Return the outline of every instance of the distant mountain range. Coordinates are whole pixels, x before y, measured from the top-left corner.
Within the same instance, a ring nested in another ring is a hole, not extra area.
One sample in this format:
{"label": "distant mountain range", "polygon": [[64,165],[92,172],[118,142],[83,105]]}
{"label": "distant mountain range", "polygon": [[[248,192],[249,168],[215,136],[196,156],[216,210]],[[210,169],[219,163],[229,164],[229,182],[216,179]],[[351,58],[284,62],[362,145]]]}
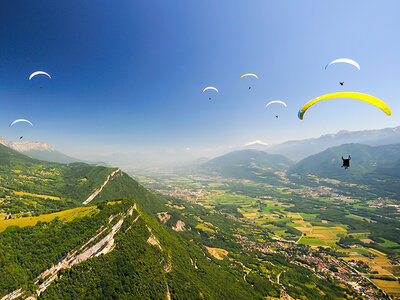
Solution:
{"label": "distant mountain range", "polygon": [[320,152],[332,147],[350,143],[356,143],[374,146],[398,143],[400,143],[400,126],[393,128],[388,128],[375,130],[353,131],[341,131],[335,134],[328,134],[315,138],[293,141],[288,141],[281,144],[264,146],[264,147],[258,145],[257,149],[261,149],[270,153],[275,153],[283,155],[291,159],[300,160],[309,156]]}
{"label": "distant mountain range", "polygon": [[[392,163],[400,159],[400,144],[377,146],[373,146],[358,144],[344,144],[344,145],[333,147],[314,155],[312,155],[302,160],[288,170],[291,173],[296,173],[301,175],[312,174],[322,177],[338,179],[342,180],[357,179],[357,180],[368,173],[379,170],[379,168]],[[341,168],[342,163],[341,156],[348,157],[346,156],[351,155],[350,168],[344,172],[343,168]]]}
{"label": "distant mountain range", "polygon": [[[108,155],[98,156],[94,156],[94,161],[83,160],[66,155],[48,144],[40,142],[12,142],[6,141],[0,137],[0,143],[17,151],[37,159],[62,163],[83,162],[91,164],[97,164],[106,166],[111,165],[117,165],[126,170],[132,170],[132,173],[139,169],[154,168],[179,168],[200,165],[209,159],[203,158],[195,159],[196,155],[190,151],[170,152],[156,151],[149,153],[145,152],[123,153],[116,153]],[[254,141],[245,146],[239,148],[237,151],[254,149],[272,154],[277,154],[282,155],[291,160],[299,161],[307,157],[321,152],[329,148],[345,144],[355,143],[375,146],[400,143],[400,126],[397,127],[373,130],[355,131],[341,131],[335,134],[328,134],[315,138],[285,142],[280,144],[272,145],[265,145],[265,143],[260,141]],[[226,158],[235,158],[228,155]]]}
{"label": "distant mountain range", "polygon": [[[339,180],[345,182],[367,185],[383,196],[397,196],[400,192],[400,143],[380,146],[372,146],[352,143],[329,148],[319,153],[310,156],[296,163],[282,155],[272,154],[263,151],[250,149],[235,151],[215,158],[204,163],[195,165],[184,170],[187,173],[196,173],[230,178],[245,179],[272,184],[280,182],[280,172],[284,172],[294,180],[296,174],[300,180],[305,182],[310,179],[307,175],[311,174],[321,178],[327,178]],[[350,168],[346,171],[342,167],[342,156],[346,157],[351,154]]]}
{"label": "distant mountain range", "polygon": [[187,167],[186,172],[196,172],[205,174],[221,176],[229,178],[248,179],[256,181],[260,181],[273,183],[280,177],[275,173],[287,169],[295,163],[284,156],[275,154],[270,154],[266,152],[252,149],[248,149],[246,150],[242,150],[234,151],[224,155],[215,158],[200,164],[193,165],[191,169]]}
{"label": "distant mountain range", "polygon": [[100,165],[107,166],[107,164],[103,162],[97,162],[82,160],[66,155],[58,151],[54,148],[48,144],[40,142],[34,142],[30,141],[22,142],[13,142],[7,141],[0,137],[0,144],[10,148],[26,155],[33,158],[50,162],[65,163],[82,162],[90,164]]}
{"label": "distant mountain range", "polygon": [[201,165],[205,167],[222,170],[227,167],[235,166],[242,167],[255,167],[269,170],[273,171],[286,169],[293,164],[293,161],[281,155],[275,154],[270,154],[266,152],[252,149],[243,150],[235,151],[229,153],[215,158],[210,160]]}
{"label": "distant mountain range", "polygon": [[[310,156],[288,169],[288,174],[297,174],[305,178],[307,174],[312,174],[322,178],[328,178],[341,180],[341,181],[366,185],[378,192],[381,196],[389,196],[398,199],[400,194],[400,144],[377,146],[372,146],[357,144],[347,144],[330,148],[320,153]],[[341,166],[341,155],[347,156],[349,154],[352,156],[349,170],[344,170]]]}

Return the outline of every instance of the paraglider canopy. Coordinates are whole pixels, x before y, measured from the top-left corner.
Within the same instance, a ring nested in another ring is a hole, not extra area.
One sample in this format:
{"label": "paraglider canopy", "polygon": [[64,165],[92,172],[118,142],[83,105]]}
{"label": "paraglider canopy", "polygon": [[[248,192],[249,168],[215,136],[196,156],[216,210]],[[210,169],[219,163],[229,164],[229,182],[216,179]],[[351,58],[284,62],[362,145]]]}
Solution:
{"label": "paraglider canopy", "polygon": [[355,61],[351,59],[347,58],[338,58],[340,59],[336,59],[330,62],[325,66],[325,71],[330,65],[338,63],[345,63],[350,64],[354,66],[359,70],[360,70],[360,65]]}
{"label": "paraglider canopy", "polygon": [[29,120],[23,119],[17,119],[15,120],[9,124],[9,127],[11,127],[15,124],[21,122],[25,122],[31,125],[32,127],[33,125]]}
{"label": "paraglider canopy", "polygon": [[[285,107],[286,109],[287,105],[285,102],[284,102],[280,100],[275,100],[268,102],[265,107],[267,110],[268,108],[271,104],[279,104]],[[278,118],[279,117],[276,111],[273,113],[275,114],[275,118]]]}
{"label": "paraglider canopy", "polygon": [[[256,77],[254,78],[258,79],[258,76],[256,74],[252,73],[245,73],[247,74],[243,74],[240,78],[241,79],[245,77],[251,76],[249,77]],[[249,89],[250,91],[251,87],[250,85],[248,89]]]}
{"label": "paraglider canopy", "polygon": [[29,81],[30,80],[34,77],[38,75],[45,75],[49,77],[51,80],[51,76],[47,73],[43,71],[35,71],[37,72],[33,72],[29,77]]}
{"label": "paraglider canopy", "polygon": [[245,77],[249,76],[256,77],[254,78],[258,79],[258,76],[256,74],[252,73],[245,73],[247,74],[243,74],[240,78],[241,79]]}
{"label": "paraglider canopy", "polygon": [[[207,87],[203,89],[203,93],[208,90],[212,90],[218,93],[219,93],[218,89],[216,87],[210,86],[208,87]],[[209,97],[209,100],[211,100],[211,97]]]}
{"label": "paraglider canopy", "polygon": [[276,103],[280,104],[286,107],[287,107],[287,104],[284,102],[280,100],[275,100],[271,101],[266,104],[266,108],[270,105]]}
{"label": "paraglider canopy", "polygon": [[205,88],[204,87],[203,92],[204,92],[208,90],[213,90],[217,92],[218,93],[219,93],[218,89],[214,87],[210,86]]}
{"label": "paraglider canopy", "polygon": [[390,108],[381,100],[373,96],[361,93],[353,92],[338,92],[336,93],[332,93],[321,96],[312,100],[307,103],[299,110],[298,114],[298,118],[302,120],[304,114],[311,106],[320,101],[327,100],[327,99],[346,98],[358,100],[371,104],[377,107],[390,116],[391,112]]}
{"label": "paraglider canopy", "polygon": [[[282,106],[287,107],[286,103],[280,100],[275,100],[268,102],[265,106],[265,108],[269,108],[267,107],[270,106],[270,105],[275,103],[277,104],[284,105]],[[275,111],[275,117],[277,120],[279,116],[278,116]]]}

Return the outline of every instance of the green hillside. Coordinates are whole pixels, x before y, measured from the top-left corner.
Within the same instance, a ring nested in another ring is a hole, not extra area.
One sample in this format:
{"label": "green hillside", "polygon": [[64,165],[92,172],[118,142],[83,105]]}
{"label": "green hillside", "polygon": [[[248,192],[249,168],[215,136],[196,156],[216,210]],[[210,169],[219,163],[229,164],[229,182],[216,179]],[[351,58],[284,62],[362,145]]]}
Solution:
{"label": "green hillside", "polygon": [[243,150],[231,152],[213,159],[197,168],[197,171],[207,174],[220,175],[227,178],[248,179],[258,181],[264,181],[273,183],[279,179],[275,172],[284,170],[291,166],[293,162],[285,157],[277,154],[269,154],[263,151],[248,149],[250,150]]}
{"label": "green hillside", "polygon": [[[68,270],[61,270],[62,278],[56,281],[41,297],[58,299],[62,294],[63,298],[112,297],[140,297],[165,298],[167,281],[169,293],[175,297],[184,298],[194,295],[203,295],[207,298],[215,298],[220,295],[228,299],[235,296],[244,299],[252,298],[255,294],[248,284],[242,282],[238,284],[241,275],[232,275],[204,257],[202,250],[177,236],[171,229],[165,228],[143,210],[136,208],[131,216],[126,216],[123,226],[115,237],[116,247],[110,254],[91,259]],[[39,222],[32,227],[31,222],[11,222],[25,227],[11,226],[0,234],[0,263],[1,267],[0,286],[0,297],[21,287],[27,295],[34,293],[46,278],[34,280],[45,270],[64,257],[71,255],[86,242],[104,227],[104,233],[90,243],[91,245],[101,240],[122,217],[136,203],[154,214],[160,208],[165,208],[164,201],[149,192],[124,173],[117,173],[92,202],[98,204],[99,212],[92,214],[75,214],[73,219],[63,216],[68,220],[40,215],[34,218]],[[104,181],[115,169],[94,166],[78,163],[65,165],[45,162],[32,159],[1,145],[0,152],[0,169],[3,189],[7,189],[7,193],[18,192],[18,197],[10,197],[1,203],[5,212],[9,209],[16,211],[35,208],[41,200],[44,207],[51,202],[57,203],[52,210],[59,210],[67,206],[76,206],[96,189],[102,185]],[[161,248],[148,242],[150,235],[159,241]],[[127,196],[132,197],[107,204],[104,200],[120,199]],[[202,270],[197,272],[190,262],[191,258],[196,260],[196,267]],[[164,271],[170,264],[174,268],[170,271]],[[219,281],[212,280],[217,273]],[[47,210],[42,207],[36,214]],[[93,270],[88,277],[87,268]]]}
{"label": "green hillside", "polygon": [[[289,169],[290,173],[305,174],[313,174],[322,177],[344,180],[360,179],[362,176],[375,170],[379,167],[398,160],[400,156],[400,144],[380,146],[374,147],[366,145],[356,144],[347,144],[330,148],[317,154],[307,157]],[[346,157],[351,154],[351,166],[345,173],[341,166],[342,162],[341,157]]]}
{"label": "green hillside", "polygon": [[[275,280],[280,273],[286,273],[282,279],[291,296],[298,298],[319,299],[318,295],[329,295],[328,299],[341,299],[354,294],[346,287],[341,286],[335,280],[319,278],[309,270],[296,264],[279,252],[265,253],[258,251],[245,251],[236,235],[247,230],[248,224],[239,222],[197,205],[171,198],[165,198],[151,193],[123,172],[117,172],[108,182],[90,205],[87,210],[64,210],[60,217],[53,215],[39,215],[33,219],[38,221],[34,226],[31,218],[23,217],[0,233],[0,297],[13,293],[23,298],[32,295],[40,295],[40,299],[108,299],[112,298],[135,299],[149,298],[158,299],[261,299],[269,296],[279,298],[283,290],[282,285]],[[74,206],[95,188],[99,188],[109,174],[115,170],[82,164],[59,165],[34,160],[8,149],[1,149],[3,160],[0,170],[8,176],[5,182],[20,193],[40,192],[42,196],[51,194],[53,198],[41,198],[37,195],[31,197],[39,201],[44,205],[55,202],[68,202],[66,194]],[[269,238],[268,230],[247,237],[252,241]],[[170,215],[168,222],[161,221],[160,214]],[[27,187],[23,184],[31,180],[39,184]],[[14,209],[25,208],[17,201]],[[13,198],[3,202],[14,203]],[[182,228],[176,230],[180,221]]]}
{"label": "green hillside", "polygon": [[51,151],[47,150],[27,150],[29,151],[24,151],[23,154],[36,159],[52,162],[62,163],[66,163],[81,162],[80,160],[66,155],[60,152],[55,150]]}
{"label": "green hillside", "polygon": [[51,162],[66,164],[71,163],[79,162],[96,165],[105,166],[110,166],[104,162],[100,161],[88,161],[75,158],[64,154],[56,150],[28,150],[26,151],[22,151],[21,153],[35,159]]}
{"label": "green hillside", "polygon": [[81,204],[95,189],[100,187],[106,179],[116,168],[108,168],[81,163],[65,164],[52,163],[33,159],[0,144],[0,212],[7,213],[20,213],[24,212],[37,213],[47,213],[62,209],[74,207]]}
{"label": "green hillside", "polygon": [[289,141],[279,144],[265,146],[264,150],[271,153],[278,153],[292,159],[299,160],[307,158],[308,156],[316,154],[329,148],[351,143],[363,144],[373,146],[386,145],[400,142],[400,127],[398,127],[373,130],[349,131],[343,130],[334,134],[326,134],[316,138]]}
{"label": "green hillside", "polygon": [[362,178],[361,182],[370,186],[378,192],[384,196],[391,197],[400,200],[400,160],[390,163],[381,165],[371,172],[367,174]]}
{"label": "green hillside", "polygon": [[[400,167],[399,159],[400,157],[400,144],[387,145],[374,147],[360,144],[346,144],[336,147],[330,148],[318,154],[309,157],[301,161],[289,169],[289,173],[300,175],[303,181],[307,181],[306,174],[312,174],[324,178],[336,179],[345,182],[354,183],[362,185],[368,185],[369,189],[379,196],[389,196],[399,200]],[[351,155],[351,165],[349,169],[345,170],[341,167],[341,156]]]}

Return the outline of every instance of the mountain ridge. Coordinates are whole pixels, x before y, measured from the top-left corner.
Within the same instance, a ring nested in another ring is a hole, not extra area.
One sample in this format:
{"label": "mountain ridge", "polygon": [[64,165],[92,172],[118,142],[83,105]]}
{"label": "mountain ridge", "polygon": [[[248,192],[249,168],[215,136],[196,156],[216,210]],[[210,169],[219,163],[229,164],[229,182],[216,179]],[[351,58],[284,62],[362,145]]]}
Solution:
{"label": "mountain ridge", "polygon": [[334,134],[324,134],[319,137],[300,140],[287,141],[283,143],[279,144],[266,146],[262,149],[271,153],[276,153],[284,155],[295,160],[300,160],[309,156],[320,152],[331,147],[349,143],[357,143],[375,146],[398,143],[400,143],[400,126],[396,126],[398,127],[368,130],[352,131],[342,130]]}
{"label": "mountain ridge", "polygon": [[23,154],[33,158],[50,162],[63,163],[69,163],[80,162],[97,165],[110,166],[104,162],[98,161],[99,162],[93,161],[83,160],[69,156],[57,150],[52,146],[46,143],[37,141],[30,141],[18,142],[6,141],[4,138],[0,137],[0,144],[17,151]]}

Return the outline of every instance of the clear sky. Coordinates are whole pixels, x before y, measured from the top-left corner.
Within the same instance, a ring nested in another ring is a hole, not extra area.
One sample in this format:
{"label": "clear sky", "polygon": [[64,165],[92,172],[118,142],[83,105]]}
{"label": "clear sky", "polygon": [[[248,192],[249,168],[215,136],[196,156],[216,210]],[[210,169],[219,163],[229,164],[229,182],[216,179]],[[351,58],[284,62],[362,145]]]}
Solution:
{"label": "clear sky", "polygon": [[[290,139],[301,139],[339,131],[399,126],[400,96],[400,1],[273,1],[269,0],[251,1],[180,0],[166,1],[6,1],[0,1],[0,136],[16,141],[21,133],[29,140],[47,142],[63,152],[83,157],[120,152],[127,153],[153,151],[193,151],[197,153],[208,150],[235,147],[256,140],[274,144]],[[391,107],[391,118],[372,106],[358,101],[334,100],[321,103],[309,110],[301,122],[297,117],[298,109],[307,101],[323,94],[338,91],[352,91],[368,93],[382,99]],[[349,57],[359,62],[361,70],[345,64],[333,66],[325,72],[324,65],[338,57]],[[287,110],[271,111],[264,109],[266,103],[277,98],[289,104]],[[29,130],[23,126],[9,129],[8,124],[15,118],[27,118],[36,125]],[[210,100],[201,90],[208,85],[216,86],[221,92]],[[46,70],[54,78],[37,77],[29,82],[28,75],[35,70]],[[260,79],[238,79],[244,73],[256,73]],[[338,81],[345,81],[342,88]]]}

